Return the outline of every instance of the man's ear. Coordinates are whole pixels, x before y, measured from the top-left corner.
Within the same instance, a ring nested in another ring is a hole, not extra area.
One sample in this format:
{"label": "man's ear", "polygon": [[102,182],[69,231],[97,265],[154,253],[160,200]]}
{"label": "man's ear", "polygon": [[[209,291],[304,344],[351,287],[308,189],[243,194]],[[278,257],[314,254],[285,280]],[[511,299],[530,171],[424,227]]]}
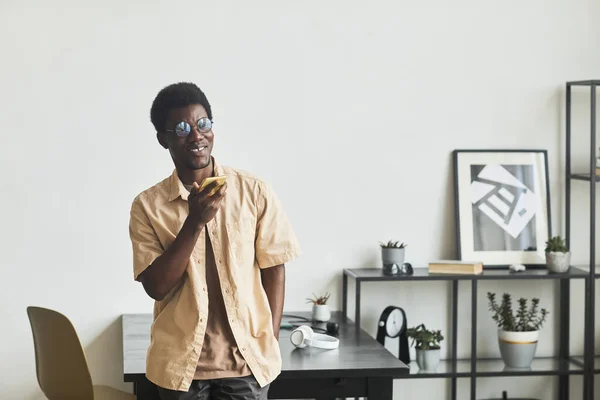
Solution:
{"label": "man's ear", "polygon": [[164,149],[168,149],[168,146],[165,135],[159,132],[158,131],[156,135],[159,143]]}

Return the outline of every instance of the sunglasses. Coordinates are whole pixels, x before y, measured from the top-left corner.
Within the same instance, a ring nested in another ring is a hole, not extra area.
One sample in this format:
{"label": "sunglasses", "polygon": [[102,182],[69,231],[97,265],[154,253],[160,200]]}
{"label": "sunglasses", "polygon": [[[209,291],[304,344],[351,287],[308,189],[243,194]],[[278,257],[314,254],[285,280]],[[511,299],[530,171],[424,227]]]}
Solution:
{"label": "sunglasses", "polygon": [[[177,123],[174,129],[166,129],[165,132],[174,132],[180,137],[187,137],[191,132],[191,125],[184,121],[180,121],[182,122]],[[212,128],[212,121],[206,117],[202,117],[196,121],[196,127],[199,132],[204,133],[209,132]]]}

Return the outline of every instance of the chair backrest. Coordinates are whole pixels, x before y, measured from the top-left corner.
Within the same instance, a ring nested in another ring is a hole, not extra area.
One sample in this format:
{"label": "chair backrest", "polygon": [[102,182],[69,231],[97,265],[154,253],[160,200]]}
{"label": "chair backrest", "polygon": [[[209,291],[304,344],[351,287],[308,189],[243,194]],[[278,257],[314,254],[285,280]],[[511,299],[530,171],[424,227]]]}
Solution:
{"label": "chair backrest", "polygon": [[83,400],[94,400],[92,381],[84,352],[77,334],[72,324],[67,317],[58,312],[44,308],[31,306],[26,309],[32,330],[35,351],[36,371],[38,382],[46,397],[50,400],[74,399]]}

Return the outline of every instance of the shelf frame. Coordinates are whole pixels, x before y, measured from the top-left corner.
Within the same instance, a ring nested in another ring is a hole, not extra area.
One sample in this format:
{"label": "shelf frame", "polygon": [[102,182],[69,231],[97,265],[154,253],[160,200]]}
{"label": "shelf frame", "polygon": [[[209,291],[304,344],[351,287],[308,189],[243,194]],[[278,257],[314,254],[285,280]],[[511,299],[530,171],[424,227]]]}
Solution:
{"label": "shelf frame", "polygon": [[[566,273],[553,273],[545,269],[531,269],[521,272],[513,272],[507,269],[503,270],[495,269],[485,270],[480,274],[430,274],[427,268],[414,268],[413,275],[386,275],[381,268],[343,269],[342,306],[342,315],[348,319],[348,289],[349,279],[355,279],[355,310],[354,321],[356,328],[360,330],[361,316],[361,292],[363,283],[386,282],[418,282],[429,281],[434,282],[444,281],[451,284],[452,296],[452,305],[450,345],[451,359],[443,361],[451,364],[450,372],[441,373],[409,374],[404,379],[431,378],[451,378],[451,400],[457,400],[457,378],[470,378],[470,399],[476,400],[476,378],[506,376],[557,376],[559,380],[559,399],[568,399],[568,393],[569,375],[585,375],[585,368],[576,369],[572,371],[567,366],[572,365],[579,366],[580,364],[570,358],[568,353],[569,341],[568,329],[561,330],[559,356],[553,359],[560,361],[562,366],[556,370],[536,371],[502,371],[480,372],[477,368],[477,363],[486,360],[477,358],[477,336],[476,332],[477,316],[477,285],[479,281],[492,280],[559,280],[559,284],[561,301],[560,318],[569,321],[570,317],[569,303],[563,299],[570,297],[570,282],[574,279],[582,279],[588,282],[588,272],[572,265]],[[471,283],[471,355],[467,360],[470,364],[468,372],[458,372],[458,363],[466,360],[457,358],[458,306],[458,291],[460,282],[466,282]],[[566,327],[571,326],[567,322]]]}
{"label": "shelf frame", "polygon": [[[589,209],[590,215],[589,238],[590,249],[589,254],[589,269],[585,287],[584,326],[584,355],[583,359],[584,373],[584,399],[594,400],[594,376],[597,372],[594,365],[595,343],[595,284],[597,276],[595,267],[596,255],[595,249],[596,243],[596,184],[600,181],[600,177],[596,172],[596,149],[597,145],[596,134],[596,114],[597,86],[600,85],[600,80],[584,80],[566,82],[565,105],[565,131],[566,141],[565,150],[566,154],[565,177],[565,239],[567,247],[570,248],[571,240],[571,210],[572,206],[571,189],[571,181],[580,181],[589,182]],[[583,86],[589,88],[590,104],[589,169],[587,173],[572,173],[572,127],[572,89],[576,86]],[[568,380],[566,384],[561,386],[561,397],[568,398]],[[570,294],[561,299],[561,310],[563,306],[562,301],[569,302],[570,298]],[[565,345],[561,341],[561,348]],[[568,338],[565,343],[568,345]]]}

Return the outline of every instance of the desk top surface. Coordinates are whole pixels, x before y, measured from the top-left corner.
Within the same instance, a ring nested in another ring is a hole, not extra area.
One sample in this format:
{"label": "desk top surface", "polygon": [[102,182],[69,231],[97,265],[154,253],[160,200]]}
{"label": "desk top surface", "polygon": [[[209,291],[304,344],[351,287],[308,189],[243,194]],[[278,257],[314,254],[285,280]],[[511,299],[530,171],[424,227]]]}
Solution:
{"label": "desk top surface", "polygon": [[[339,349],[325,350],[313,348],[296,349],[289,340],[291,330],[281,330],[279,342],[282,358],[282,377],[289,376],[324,377],[328,375],[338,377],[365,376],[389,376],[393,377],[407,374],[409,370],[407,366],[363,330],[356,330],[354,324],[349,320],[343,317],[341,312],[332,312],[331,320],[339,323],[339,332],[337,336],[340,340]],[[123,343],[123,365],[125,381],[135,381],[144,375],[146,367],[146,354],[150,341],[150,329],[152,322],[152,314],[123,314],[122,319]],[[311,314],[307,312],[285,312],[284,321],[298,320],[287,316],[288,315],[310,318]],[[324,327],[325,324],[318,324],[314,326]]]}

